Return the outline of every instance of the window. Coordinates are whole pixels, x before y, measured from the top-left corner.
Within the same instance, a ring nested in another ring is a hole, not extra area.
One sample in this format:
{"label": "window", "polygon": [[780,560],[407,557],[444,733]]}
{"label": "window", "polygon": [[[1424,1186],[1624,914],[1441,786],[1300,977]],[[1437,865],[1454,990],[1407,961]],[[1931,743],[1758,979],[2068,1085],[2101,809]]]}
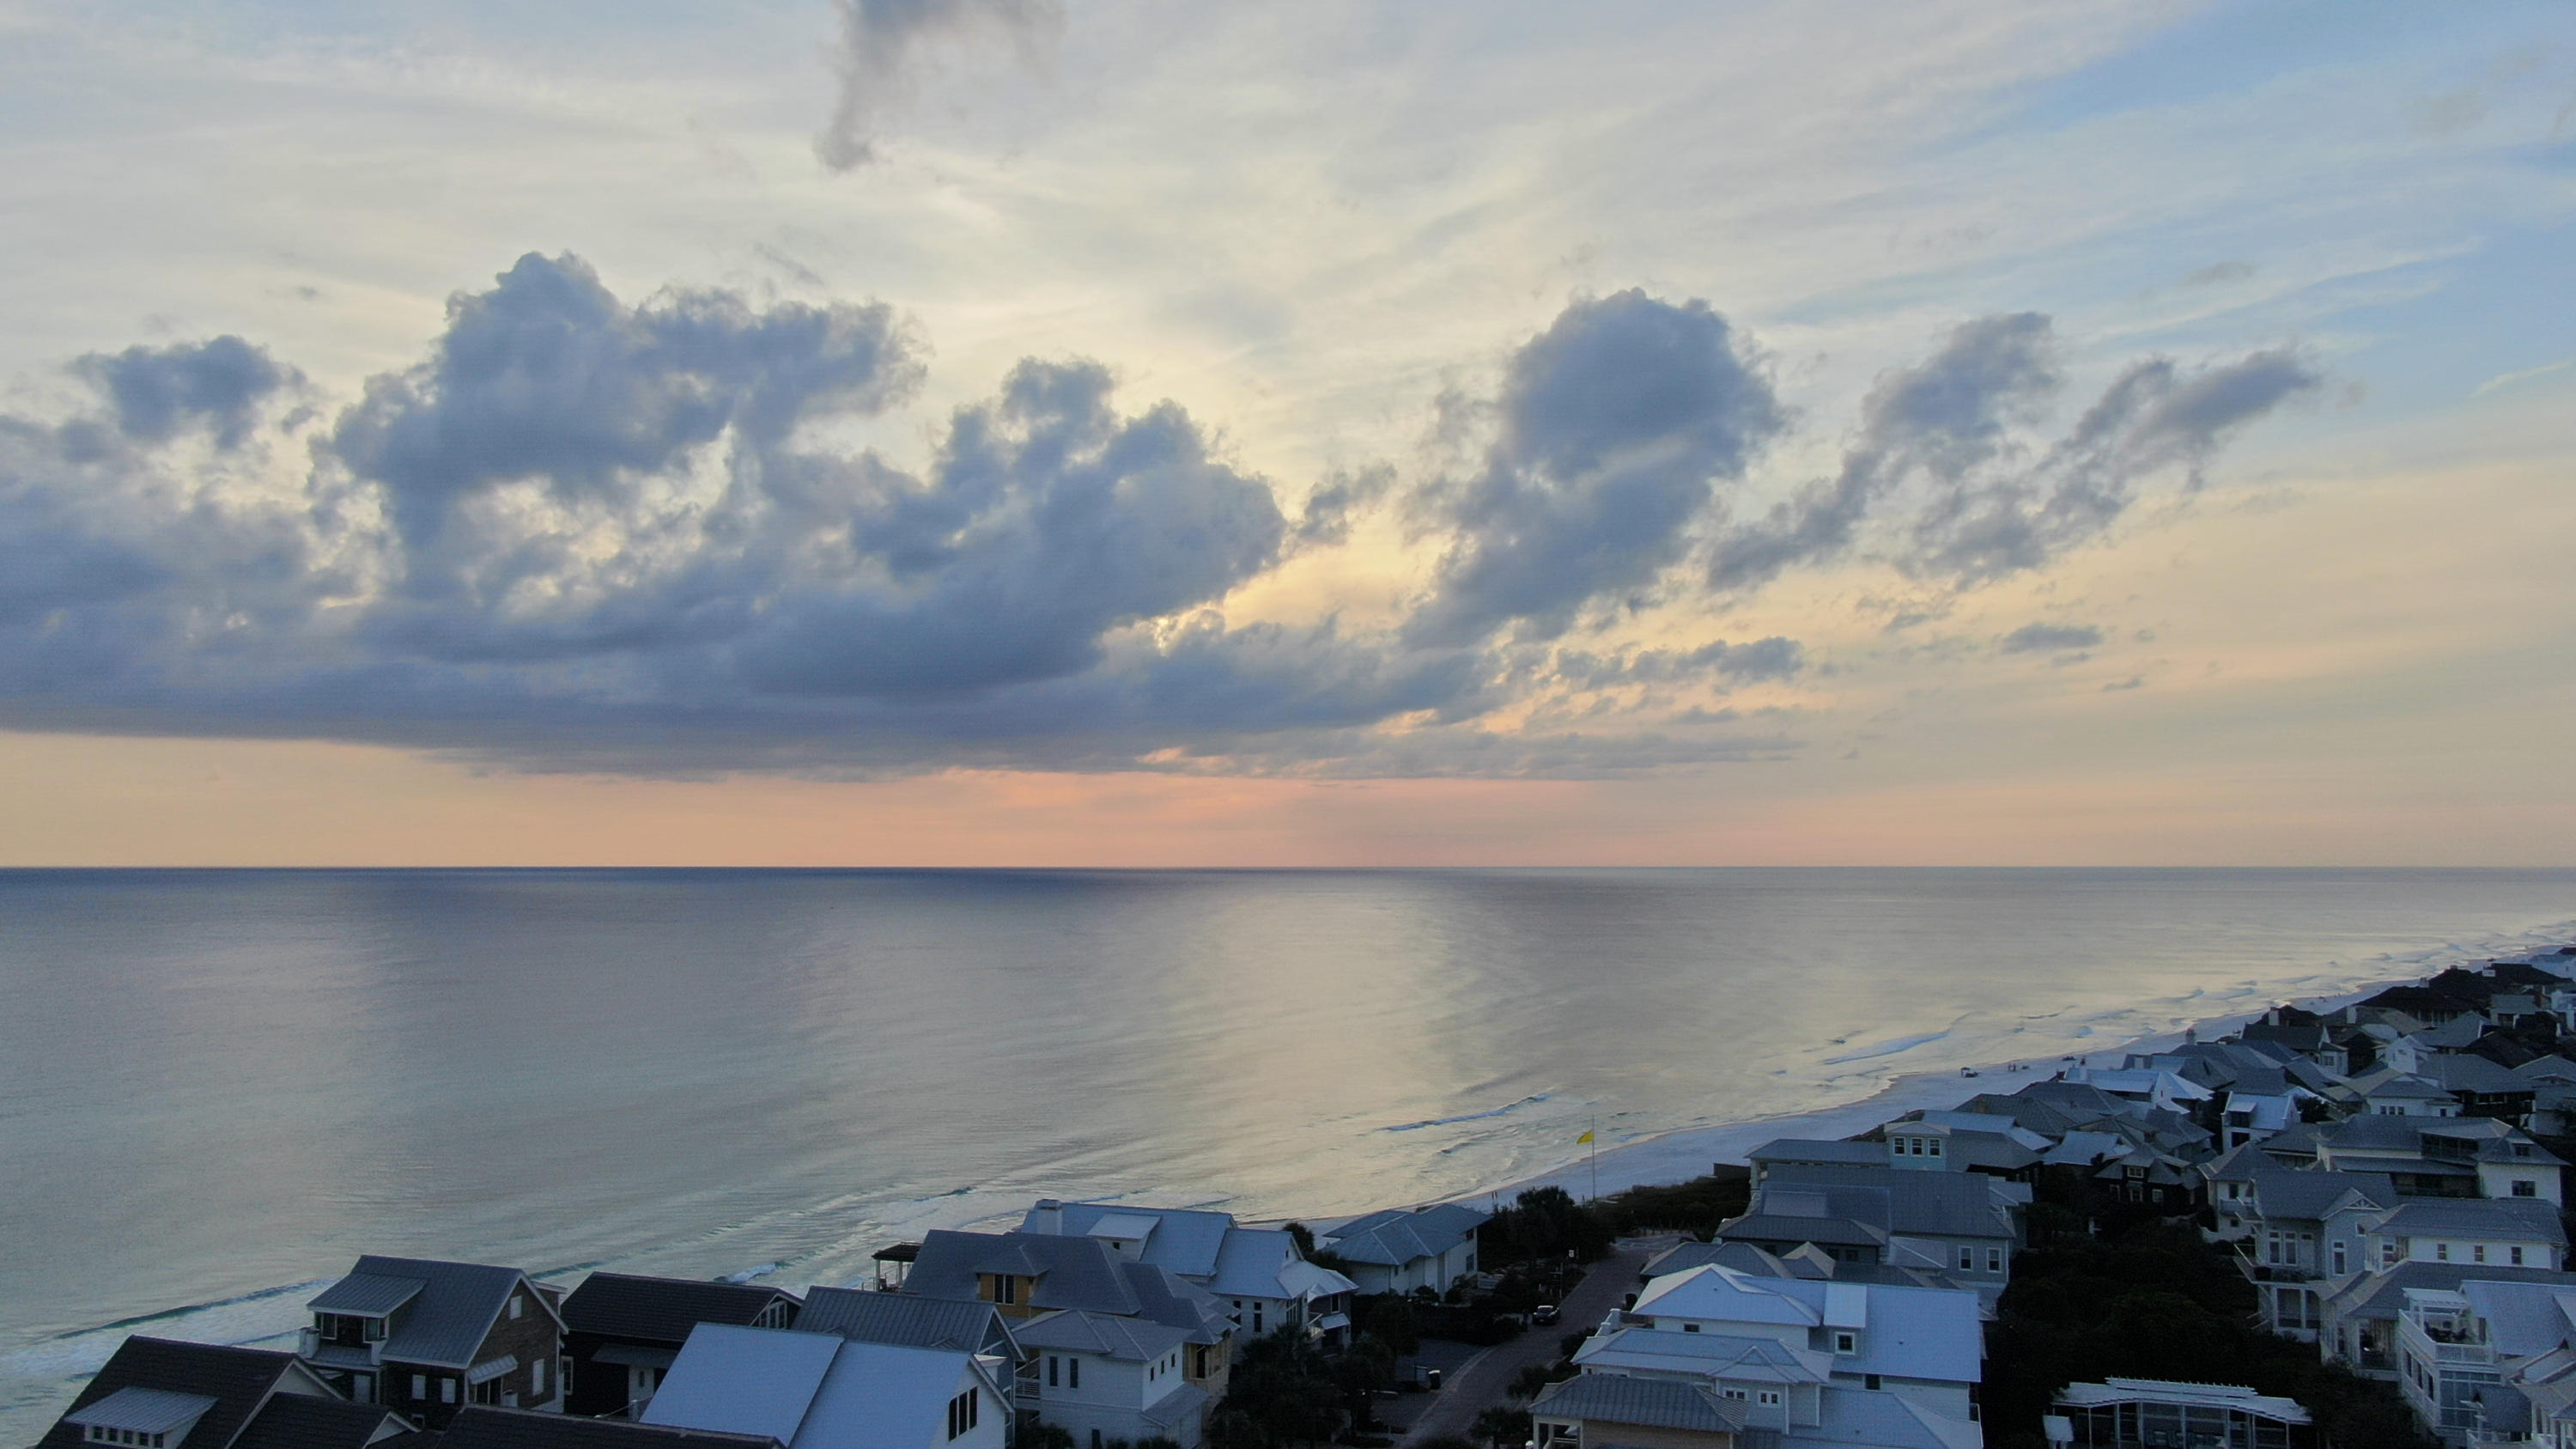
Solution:
{"label": "window", "polygon": [[2518,1245],[2509,1247],[2509,1260],[2512,1265],[2519,1266],[2524,1265],[2524,1249]]}
{"label": "window", "polygon": [[1849,1331],[1837,1331],[1834,1335],[1834,1353],[1839,1354],[1851,1354],[1857,1351],[1857,1334]]}
{"label": "window", "polygon": [[1879,1391],[1882,1386],[1881,1376],[1873,1373],[1865,1375],[1865,1389],[1869,1391]]}
{"label": "window", "polygon": [[1252,1307],[1253,1317],[1253,1330],[1256,1335],[1263,1331],[1263,1302],[1255,1300]]}
{"label": "window", "polygon": [[2487,1246],[2482,1243],[2474,1245],[2472,1249],[2473,1261],[2484,1264],[2487,1258]]}
{"label": "window", "polygon": [[524,1304],[523,1296],[514,1292],[508,1302],[508,1317],[513,1320],[519,1319],[522,1315]]}
{"label": "window", "polygon": [[502,1402],[504,1388],[502,1379],[498,1377],[471,1386],[470,1391],[471,1401],[477,1404],[499,1406]]}
{"label": "window", "polygon": [[1780,1390],[1760,1390],[1756,1400],[1763,1406],[1777,1406],[1782,1402]]}
{"label": "window", "polygon": [[1962,1271],[1973,1271],[1974,1250],[1966,1245],[1958,1248],[1958,1268]]}
{"label": "window", "polygon": [[1941,1139],[1933,1138],[1923,1140],[1923,1146],[1927,1149],[1928,1155],[1938,1157],[1943,1155],[1942,1143]]}
{"label": "window", "polygon": [[1986,1255],[1987,1259],[1986,1266],[1987,1271],[1991,1273],[2002,1273],[2004,1265],[2002,1248],[1996,1247],[1988,1247]]}
{"label": "window", "polygon": [[2338,1239],[2331,1244],[2332,1271],[2339,1276],[2347,1271],[2347,1245],[2345,1241]]}
{"label": "window", "polygon": [[978,1422],[979,1395],[971,1389],[950,1400],[947,1406],[947,1438],[953,1440],[976,1427]]}
{"label": "window", "polygon": [[1695,1322],[1685,1322],[1682,1327],[1684,1332],[1689,1333],[1697,1333],[1701,1331],[1700,1325]]}
{"label": "window", "polygon": [[457,1379],[442,1377],[439,1381],[439,1398],[441,1403],[454,1404],[457,1400]]}
{"label": "window", "polygon": [[2448,1261],[2451,1255],[2449,1242],[2445,1241],[2436,1244],[2436,1260],[2441,1261]]}
{"label": "window", "polygon": [[1014,1275],[994,1275],[992,1301],[998,1304],[1009,1305],[1016,1305],[1018,1301],[1017,1292],[1017,1281]]}
{"label": "window", "polygon": [[426,1402],[429,1397],[427,1375],[415,1373],[411,1377],[410,1397],[416,1401]]}
{"label": "window", "polygon": [[2514,1179],[2511,1184],[2511,1196],[2523,1198],[2536,1197],[2536,1181],[2525,1179]]}
{"label": "window", "polygon": [[1080,1385],[1080,1366],[1081,1360],[1077,1357],[1068,1357],[1066,1361],[1067,1369],[1067,1388],[1078,1389]]}
{"label": "window", "polygon": [[1059,1386],[1059,1371],[1060,1361],[1057,1356],[1051,1355],[1047,1359],[1047,1383],[1049,1387]]}
{"label": "window", "polygon": [[529,1391],[532,1398],[541,1399],[546,1395],[546,1362],[542,1357],[531,1361],[529,1369]]}

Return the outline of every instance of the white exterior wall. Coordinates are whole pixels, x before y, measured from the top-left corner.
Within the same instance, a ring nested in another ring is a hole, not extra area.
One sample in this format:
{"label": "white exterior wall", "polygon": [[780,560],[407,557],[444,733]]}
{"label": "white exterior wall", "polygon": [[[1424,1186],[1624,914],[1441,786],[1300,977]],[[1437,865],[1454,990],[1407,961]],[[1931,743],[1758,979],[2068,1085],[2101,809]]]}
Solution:
{"label": "white exterior wall", "polygon": [[970,1368],[962,1372],[950,1392],[951,1397],[973,1390],[980,1397],[976,1426],[954,1440],[946,1440],[937,1425],[933,1429],[934,1435],[941,1435],[923,1449],[1006,1449],[1013,1409],[1008,1399],[998,1394],[982,1376]]}
{"label": "white exterior wall", "polygon": [[[2531,1240],[2416,1237],[2396,1238],[2373,1234],[2368,1241],[2372,1244],[2371,1267],[2379,1268],[2406,1261],[2434,1261],[2455,1264],[2537,1268],[2559,1270],[2562,1266],[2556,1246]],[[2518,1264],[2513,1255],[2517,1248],[2523,1253]]]}
{"label": "white exterior wall", "polygon": [[[1076,1449],[1091,1449],[1091,1435],[1097,1430],[1101,1442],[1169,1436],[1181,1443],[1184,1449],[1196,1449],[1203,1425],[1187,1422],[1167,1431],[1145,1419],[1143,1411],[1186,1386],[1185,1347],[1174,1350],[1150,1378],[1147,1365],[1055,1350],[1039,1350],[1033,1397],[1024,1395],[1021,1407],[1035,1410],[1041,1420],[1067,1429],[1075,1437]],[[1071,1372],[1059,1369],[1057,1384],[1047,1383],[1047,1360],[1080,1362],[1080,1388],[1070,1386]]]}
{"label": "white exterior wall", "polygon": [[2483,1197],[2510,1200],[2517,1198],[2513,1185],[2519,1180],[2534,1184],[2534,1192],[2521,1200],[2543,1201],[2563,1207],[2560,1169],[2552,1165],[2534,1162],[2481,1162],[2478,1166],[2480,1192]]}

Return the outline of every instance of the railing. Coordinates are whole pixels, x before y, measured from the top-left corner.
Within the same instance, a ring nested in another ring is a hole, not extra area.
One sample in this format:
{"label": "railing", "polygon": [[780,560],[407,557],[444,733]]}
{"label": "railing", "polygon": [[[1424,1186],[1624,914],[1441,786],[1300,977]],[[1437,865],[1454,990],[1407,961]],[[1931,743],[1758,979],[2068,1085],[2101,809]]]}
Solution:
{"label": "railing", "polygon": [[306,1327],[299,1332],[298,1356],[309,1360],[319,1359],[324,1351],[363,1354],[370,1364],[381,1362],[382,1341],[352,1342],[323,1338],[318,1330]]}

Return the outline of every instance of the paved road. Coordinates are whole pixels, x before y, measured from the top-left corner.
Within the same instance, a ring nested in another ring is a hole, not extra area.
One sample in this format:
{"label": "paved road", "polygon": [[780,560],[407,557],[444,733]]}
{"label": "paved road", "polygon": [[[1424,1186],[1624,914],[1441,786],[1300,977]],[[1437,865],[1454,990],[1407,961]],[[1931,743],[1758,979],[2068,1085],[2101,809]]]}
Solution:
{"label": "paved road", "polygon": [[1506,1389],[1524,1366],[1552,1364],[1559,1356],[1560,1339],[1568,1333],[1592,1328],[1634,1288],[1635,1279],[1647,1256],[1640,1250],[1618,1251],[1594,1265],[1561,1305],[1561,1321],[1555,1325],[1533,1327],[1514,1339],[1481,1352],[1455,1373],[1444,1376],[1444,1386],[1431,1405],[1395,1443],[1405,1449],[1441,1435],[1470,1436],[1474,1420],[1481,1409],[1506,1402]]}

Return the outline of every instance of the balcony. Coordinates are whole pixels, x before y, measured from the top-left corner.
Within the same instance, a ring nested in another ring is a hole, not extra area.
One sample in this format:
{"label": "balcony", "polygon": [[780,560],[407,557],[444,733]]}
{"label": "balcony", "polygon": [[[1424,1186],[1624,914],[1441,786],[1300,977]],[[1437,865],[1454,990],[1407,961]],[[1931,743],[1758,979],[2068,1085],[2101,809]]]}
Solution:
{"label": "balcony", "polygon": [[300,1331],[297,1354],[307,1362],[328,1367],[351,1368],[373,1368],[381,1362],[382,1340],[370,1342],[352,1341],[338,1337],[325,1338],[317,1329],[307,1328]]}
{"label": "balcony", "polygon": [[2259,1262],[2245,1247],[2239,1246],[2233,1251],[2240,1271],[2250,1282],[2261,1284],[2304,1283],[2317,1281],[2327,1275],[2310,1265]]}
{"label": "balcony", "polygon": [[2419,1357],[2440,1366],[2488,1367],[2498,1363],[2497,1351],[2479,1334],[2474,1334],[2466,1326],[2435,1317],[2428,1317],[2409,1312],[2401,1317],[2400,1335],[2402,1343]]}

